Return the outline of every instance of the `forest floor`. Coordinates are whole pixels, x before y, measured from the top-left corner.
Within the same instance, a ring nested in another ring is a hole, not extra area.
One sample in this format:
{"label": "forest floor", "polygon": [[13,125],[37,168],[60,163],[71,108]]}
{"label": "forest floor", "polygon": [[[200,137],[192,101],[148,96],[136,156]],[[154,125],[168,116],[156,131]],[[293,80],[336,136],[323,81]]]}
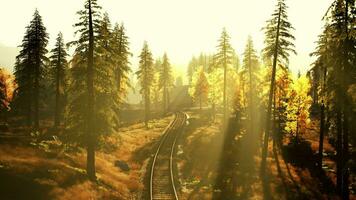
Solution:
{"label": "forest floor", "polygon": [[[288,137],[283,142],[282,146],[274,148],[271,140],[267,162],[267,178],[263,182],[259,174],[260,159],[261,161],[258,139],[248,137],[245,132],[243,125],[239,128],[234,128],[228,133],[223,134],[221,130],[221,123],[217,120],[213,122],[204,115],[190,113],[191,118],[190,123],[186,129],[185,133],[181,139],[178,153],[179,159],[178,163],[181,180],[182,199],[194,200],[223,199],[239,199],[243,200],[248,199],[267,199],[276,200],[291,199],[295,200],[304,199],[339,199],[335,192],[336,176],[335,174],[336,170],[334,158],[335,150],[326,137],[324,143],[324,151],[323,170],[319,170],[316,165],[316,154],[318,147],[319,134],[316,128],[309,129],[301,138],[298,145],[294,145]],[[351,192],[350,199],[356,199],[355,191],[355,185],[351,185]],[[312,127],[318,127],[318,121],[313,121]],[[251,146],[256,146],[257,151],[251,150]],[[350,182],[355,184],[355,177],[350,177],[354,180]],[[233,135],[233,139],[229,138],[229,135]]]}
{"label": "forest floor", "polygon": [[96,199],[140,199],[141,192],[143,189],[143,177],[145,174],[146,165],[150,157],[152,149],[165,128],[173,118],[173,116],[163,118],[151,121],[147,130],[142,123],[132,123],[121,128],[117,133],[105,138],[106,144],[102,149],[96,152],[96,168],[98,181],[95,183],[88,181],[85,174],[86,155],[84,149],[71,150],[54,137],[48,137],[40,140],[36,137],[29,136],[26,128],[21,130],[9,130],[9,133],[2,134],[0,140],[0,197],[5,200],[28,199],[56,199],[60,200],[75,199],[79,200]]}

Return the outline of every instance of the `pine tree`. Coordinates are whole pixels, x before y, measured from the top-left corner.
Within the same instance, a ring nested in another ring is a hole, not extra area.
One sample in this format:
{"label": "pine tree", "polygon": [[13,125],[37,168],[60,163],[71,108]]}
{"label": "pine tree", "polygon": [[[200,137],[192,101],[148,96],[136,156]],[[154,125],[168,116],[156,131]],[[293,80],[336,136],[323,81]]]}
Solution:
{"label": "pine tree", "polygon": [[115,70],[118,94],[118,103],[121,104],[123,103],[124,99],[127,94],[128,88],[131,87],[129,79],[129,75],[131,72],[129,58],[133,55],[130,51],[128,37],[126,34],[126,32],[125,28],[123,24],[119,25],[120,24],[116,24],[113,30],[112,36],[113,38],[113,53],[115,58]]}
{"label": "pine tree", "polygon": [[318,161],[318,166],[321,170],[322,166],[324,137],[327,130],[325,123],[325,116],[327,105],[327,92],[326,88],[327,80],[327,74],[328,58],[330,57],[328,47],[328,38],[330,29],[330,25],[325,25],[323,33],[319,37],[318,44],[317,48],[315,52],[311,53],[311,56],[316,56],[317,58],[313,64],[313,68],[311,70],[312,74],[313,86],[314,93],[313,91],[314,99],[320,100],[316,102],[320,104],[320,126],[319,130],[320,134],[319,138]]}
{"label": "pine tree", "polygon": [[116,96],[117,92],[115,81],[113,54],[110,22],[108,16],[101,17],[101,9],[96,0],[87,0],[84,5],[84,9],[78,12],[80,21],[74,25],[77,29],[76,33],[79,37],[76,41],[70,42],[70,45],[75,46],[75,50],[74,55],[71,61],[72,66],[69,93],[69,102],[67,118],[68,139],[72,142],[83,145],[87,148],[87,175],[90,180],[96,180],[95,163],[95,150],[101,141],[102,135],[109,134],[113,132],[116,126],[117,118],[116,112],[117,106]]}
{"label": "pine tree", "polygon": [[140,82],[141,87],[141,91],[140,91],[143,96],[145,107],[145,123],[146,127],[148,127],[148,123],[150,116],[150,97],[151,89],[153,81],[152,81],[154,77],[154,65],[151,51],[149,49],[147,42],[144,42],[144,44],[141,53],[139,57],[140,58],[139,65],[139,69],[136,73],[137,76]]}
{"label": "pine tree", "polygon": [[259,64],[258,58],[256,54],[256,50],[254,49],[253,42],[251,36],[249,36],[247,42],[244,53],[243,52],[243,56],[242,75],[246,77],[245,80],[248,80],[248,86],[249,90],[248,99],[249,117],[250,121],[254,119],[253,114],[257,111],[255,110],[256,106],[256,101],[257,95],[256,97],[257,92],[256,90],[257,82],[259,78],[258,76]]}
{"label": "pine tree", "polygon": [[51,52],[52,55],[50,56],[51,64],[51,69],[53,77],[53,84],[55,87],[55,102],[54,123],[54,127],[58,127],[60,124],[60,120],[64,110],[65,106],[66,97],[65,96],[67,84],[67,80],[66,76],[68,69],[67,57],[68,55],[66,51],[62,33],[59,33],[57,38],[56,41],[55,47]]}
{"label": "pine tree", "polygon": [[275,88],[275,79],[277,62],[280,64],[288,65],[290,52],[295,53],[293,41],[296,38],[289,32],[294,29],[288,20],[287,11],[287,7],[284,0],[278,0],[276,8],[273,14],[271,19],[267,21],[266,27],[264,28],[265,32],[265,48],[263,49],[263,53],[265,58],[271,60],[273,57],[272,68],[272,74],[270,87],[266,119],[266,125],[262,153],[261,170],[261,174],[264,176],[268,151],[268,143],[271,125],[272,104]]}
{"label": "pine tree", "polygon": [[194,72],[196,71],[198,67],[198,63],[197,59],[193,56],[191,60],[188,65],[187,72],[189,84],[191,83]]}
{"label": "pine tree", "polygon": [[45,63],[49,60],[46,56],[47,52],[46,48],[48,41],[48,35],[42,21],[42,18],[37,9],[33,16],[32,20],[27,28],[23,41],[22,45],[19,45],[22,49],[17,57],[15,68],[16,82],[18,83],[17,102],[18,100],[20,105],[21,103],[28,102],[24,104],[27,110],[28,120],[28,124],[32,123],[32,111],[33,113],[33,125],[35,130],[39,130],[39,118],[40,96],[40,91],[43,87],[42,83],[46,70],[46,65]]}
{"label": "pine tree", "polygon": [[256,143],[251,144],[251,148],[254,154],[257,147],[257,120],[259,116],[257,114],[257,108],[259,107],[258,102],[259,104],[258,95],[258,91],[257,87],[259,83],[259,61],[255,48],[254,50],[253,42],[251,36],[249,36],[245,48],[243,55],[243,60],[242,69],[241,73],[242,79],[246,81],[247,89],[246,94],[242,95],[238,95],[241,88],[235,93],[237,93],[235,105],[238,110],[239,102],[240,101],[245,99],[242,97],[247,97],[247,118],[249,122],[247,130],[251,139],[250,141],[256,141]]}
{"label": "pine tree", "polygon": [[217,47],[217,53],[214,58],[217,66],[223,68],[224,70],[224,78],[223,99],[223,120],[225,125],[226,125],[227,115],[227,108],[228,110],[227,103],[228,103],[227,96],[227,82],[228,76],[227,74],[228,66],[232,64],[232,62],[234,51],[230,43],[230,37],[227,33],[225,27],[222,32],[221,36],[218,42],[219,42],[218,46]]}
{"label": "pine tree", "polygon": [[165,53],[163,56],[163,60],[161,66],[159,70],[159,85],[163,92],[162,101],[163,99],[163,109],[164,113],[166,113],[169,105],[169,90],[173,85],[173,78],[172,71],[167,54]]}
{"label": "pine tree", "polygon": [[351,107],[352,104],[350,94],[348,94],[348,88],[353,84],[355,84],[355,78],[354,78],[356,62],[356,40],[354,36],[355,32],[356,14],[355,2],[351,0],[335,0],[329,9],[330,13],[327,17],[330,27],[328,31],[328,46],[326,55],[327,55],[328,93],[335,95],[329,102],[333,107],[333,112],[337,114],[335,116],[336,132],[337,138],[336,143],[337,159],[336,163],[337,167],[337,192],[344,199],[349,199],[349,172],[347,164],[350,158],[349,151],[350,122],[352,118]]}

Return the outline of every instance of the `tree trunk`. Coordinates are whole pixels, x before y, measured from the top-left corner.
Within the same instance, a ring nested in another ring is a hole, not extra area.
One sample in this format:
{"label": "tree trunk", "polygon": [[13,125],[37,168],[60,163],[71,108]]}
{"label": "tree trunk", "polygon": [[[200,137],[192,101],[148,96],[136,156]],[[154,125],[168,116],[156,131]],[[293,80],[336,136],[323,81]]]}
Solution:
{"label": "tree trunk", "polygon": [[271,117],[272,101],[274,92],[275,82],[276,69],[277,59],[278,54],[277,49],[279,41],[280,24],[281,12],[281,8],[280,6],[279,11],[277,29],[277,33],[276,37],[274,54],[272,70],[272,74],[270,88],[268,105],[266,119],[266,127],[265,131],[263,147],[262,151],[261,170],[261,175],[264,176],[265,174],[266,162],[268,151],[268,143],[270,131],[271,123]]}
{"label": "tree trunk", "polygon": [[324,102],[322,101],[320,109],[321,110],[320,119],[320,131],[319,144],[318,161],[318,166],[321,170],[322,168],[323,152],[324,133],[325,123],[325,116],[324,111],[325,107],[324,106]]}
{"label": "tree trunk", "polygon": [[167,92],[166,87],[164,84],[163,93],[163,113],[166,114],[167,110]]}
{"label": "tree trunk", "polygon": [[341,113],[340,108],[337,108],[336,119],[337,136],[336,147],[337,154],[336,155],[336,163],[337,173],[336,171],[337,179],[337,186],[336,184],[337,189],[337,193],[341,195],[342,193],[342,168],[343,170],[342,162],[343,158],[342,151],[342,124]]}
{"label": "tree trunk", "polygon": [[199,99],[199,103],[200,113],[202,113],[202,98],[200,94]]}
{"label": "tree trunk", "polygon": [[54,127],[57,128],[60,124],[60,70],[61,62],[60,64],[61,58],[61,48],[60,43],[58,49],[59,49],[58,56],[57,66],[56,73],[56,93],[55,106],[54,123]]}
{"label": "tree trunk", "polygon": [[35,67],[35,76],[34,93],[34,128],[35,130],[39,130],[39,80],[40,74],[39,70],[40,66],[39,55],[35,55],[39,58],[36,58],[37,60]]}
{"label": "tree trunk", "polygon": [[276,129],[276,92],[274,92],[273,99],[273,114],[272,129],[272,133],[273,145],[272,145],[274,153],[276,150],[276,140],[277,136]]}
{"label": "tree trunk", "polygon": [[167,108],[166,112],[170,111],[170,99],[169,88],[167,88]]}
{"label": "tree trunk", "polygon": [[88,178],[92,181],[96,181],[95,162],[95,152],[96,140],[94,130],[94,124],[93,126],[94,120],[94,85],[93,81],[94,62],[93,58],[94,54],[94,36],[92,16],[91,1],[92,0],[88,0],[89,6],[89,50],[88,55],[87,78],[88,101],[87,118],[87,132],[88,136],[87,157],[87,172]]}
{"label": "tree trunk", "polygon": [[[342,171],[342,176],[343,174],[342,181],[342,199],[344,200],[348,200],[349,198],[349,173],[348,164],[347,166],[349,159],[349,138],[348,140],[349,130],[348,124],[349,120],[348,115],[348,110],[346,109],[344,110],[343,129],[343,150],[342,148],[343,153],[342,166],[343,166]],[[344,107],[345,108],[346,108],[345,104]]]}
{"label": "tree trunk", "polygon": [[224,81],[223,98],[223,124],[225,128],[227,124],[227,98],[226,93],[227,71],[227,67],[226,58],[223,59],[225,59],[224,62]]}
{"label": "tree trunk", "polygon": [[29,95],[28,100],[28,105],[26,113],[27,115],[27,126],[31,126],[33,122],[32,119],[32,113],[33,115],[32,110],[32,99],[31,95]]}
{"label": "tree trunk", "polygon": [[149,93],[148,91],[144,92],[146,93],[145,96],[145,125],[147,129],[148,127],[149,115],[150,111],[150,107],[149,103],[150,105],[149,98]]}
{"label": "tree trunk", "polygon": [[216,115],[215,117],[216,113],[215,109],[216,111],[215,104],[214,102],[212,105],[212,111],[213,121],[215,122]]}

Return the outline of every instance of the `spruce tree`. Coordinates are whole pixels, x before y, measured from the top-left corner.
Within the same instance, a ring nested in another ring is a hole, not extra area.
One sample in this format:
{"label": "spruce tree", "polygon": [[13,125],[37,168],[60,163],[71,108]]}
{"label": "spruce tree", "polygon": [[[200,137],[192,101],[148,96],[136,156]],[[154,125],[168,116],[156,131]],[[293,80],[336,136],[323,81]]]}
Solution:
{"label": "spruce tree", "polygon": [[248,96],[249,119],[252,120],[255,118],[252,116],[255,112],[257,94],[256,87],[258,83],[258,78],[259,62],[256,51],[254,48],[253,42],[251,36],[249,36],[247,42],[243,55],[243,61],[242,70],[243,76],[246,76],[245,80],[248,80],[248,87],[249,91],[247,96]]}
{"label": "spruce tree", "polygon": [[[253,43],[251,36],[249,36],[247,42],[243,55],[243,62],[241,74],[243,76],[243,80],[246,80],[248,87],[248,94],[246,94],[248,101],[247,100],[248,105],[247,107],[249,124],[248,129],[249,137],[251,137],[251,141],[255,141],[257,138],[257,131],[256,127],[257,127],[256,119],[258,118],[257,113],[257,108],[259,107],[258,103],[258,99],[257,92],[258,94],[257,86],[259,82],[259,78],[258,74],[259,70],[259,62],[256,51],[254,48]],[[255,149],[256,148],[252,148],[254,153]],[[257,148],[257,145],[252,146]]]}
{"label": "spruce tree", "polygon": [[356,14],[355,1],[351,0],[336,0],[331,6],[326,19],[330,26],[327,39],[327,65],[328,67],[327,72],[328,78],[327,83],[328,93],[333,94],[334,97],[330,99],[329,103],[332,105],[336,127],[336,166],[337,170],[336,174],[337,178],[337,193],[344,199],[349,199],[349,171],[347,163],[349,162],[350,156],[349,150],[350,134],[350,123],[352,119],[352,101],[348,89],[351,85],[355,84],[356,48],[356,40],[354,36],[355,32]]}
{"label": "spruce tree", "polygon": [[167,54],[165,53],[163,56],[163,60],[161,66],[159,70],[159,85],[161,90],[162,88],[163,94],[162,98],[163,104],[163,109],[164,113],[166,113],[169,105],[169,91],[170,87],[172,87],[174,79],[173,81],[173,78],[172,71]]}
{"label": "spruce tree", "polygon": [[269,96],[267,108],[266,123],[264,139],[262,152],[261,171],[263,177],[265,173],[269,137],[270,133],[271,123],[272,103],[275,89],[275,81],[277,61],[281,65],[288,65],[290,53],[295,53],[293,41],[295,38],[290,32],[294,29],[291,24],[288,20],[287,11],[287,7],[284,0],[278,0],[276,7],[271,19],[267,21],[267,26],[263,29],[265,32],[265,47],[263,50],[263,54],[266,59],[269,60],[273,59],[272,66],[272,75],[270,85]]}
{"label": "spruce tree", "polygon": [[[23,110],[27,109],[28,126],[32,123],[35,130],[39,130],[39,118],[40,96],[40,91],[43,87],[43,80],[45,73],[47,69],[46,63],[49,59],[46,57],[47,51],[46,47],[48,42],[48,35],[42,21],[42,18],[37,9],[33,16],[32,20],[27,28],[24,38],[20,47],[22,48],[16,60],[15,69],[15,73],[16,81],[18,84],[18,89],[16,99],[18,101],[17,105],[24,105]],[[33,113],[33,122],[32,120],[32,111]]]}
{"label": "spruce tree", "polygon": [[95,159],[95,151],[98,146],[100,136],[111,133],[115,124],[115,117],[113,109],[115,109],[112,91],[116,88],[111,85],[114,81],[113,66],[109,59],[112,57],[109,44],[111,38],[105,38],[108,36],[109,24],[107,17],[101,18],[101,9],[96,0],[86,0],[83,10],[76,12],[79,16],[79,22],[74,25],[77,28],[76,35],[79,36],[77,40],[68,44],[75,47],[75,51],[71,63],[72,65],[69,92],[69,101],[67,119],[68,141],[85,146],[87,150],[87,175],[90,180],[96,180]]}
{"label": "spruce tree", "polygon": [[116,24],[113,30],[112,36],[113,38],[113,42],[112,46],[113,50],[113,54],[115,58],[114,63],[115,61],[115,68],[116,82],[118,94],[117,97],[119,105],[120,104],[122,104],[130,86],[129,74],[131,73],[130,64],[129,58],[133,55],[130,51],[128,37],[126,34],[126,32],[125,28],[123,24],[119,25],[120,24]]}
{"label": "spruce tree", "polygon": [[148,123],[150,116],[150,95],[154,77],[154,60],[153,60],[151,51],[149,49],[147,42],[144,42],[144,44],[141,53],[139,57],[140,58],[139,65],[139,69],[136,73],[137,76],[139,80],[141,87],[140,93],[142,94],[145,107],[145,123],[146,127],[148,127]]}
{"label": "spruce tree", "polygon": [[227,75],[228,66],[232,64],[233,62],[233,57],[234,51],[230,43],[230,37],[226,31],[225,27],[222,32],[221,36],[218,42],[219,42],[218,46],[217,47],[217,52],[214,57],[217,66],[223,68],[224,72],[224,77],[223,98],[223,121],[226,126],[228,108],[227,105],[228,100],[227,99],[227,85],[228,73]]}
{"label": "spruce tree", "polygon": [[66,77],[68,69],[67,56],[68,56],[63,39],[63,37],[62,33],[59,33],[57,37],[55,47],[51,52],[50,61],[51,59],[51,73],[53,77],[53,84],[55,87],[55,102],[54,123],[54,127],[58,127],[60,124],[63,113],[65,107],[66,97],[67,77]]}

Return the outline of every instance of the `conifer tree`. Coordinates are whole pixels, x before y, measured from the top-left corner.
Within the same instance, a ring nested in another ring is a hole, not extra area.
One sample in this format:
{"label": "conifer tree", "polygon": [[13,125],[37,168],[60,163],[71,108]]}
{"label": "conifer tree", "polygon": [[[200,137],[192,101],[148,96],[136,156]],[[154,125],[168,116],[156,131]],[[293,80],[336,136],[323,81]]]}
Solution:
{"label": "conifer tree", "polygon": [[128,37],[126,34],[126,32],[125,28],[123,24],[119,25],[120,24],[116,24],[113,30],[112,36],[113,38],[113,42],[112,46],[113,50],[113,54],[115,58],[114,63],[115,61],[115,70],[118,94],[118,104],[122,104],[127,93],[128,89],[130,87],[129,75],[131,72],[129,58],[133,55],[130,51]]}
{"label": "conifer tree", "polygon": [[35,130],[39,130],[39,118],[40,96],[41,90],[43,86],[42,82],[46,71],[46,63],[49,59],[46,57],[47,51],[46,47],[48,42],[48,35],[42,21],[42,18],[37,9],[33,16],[32,20],[27,28],[24,38],[20,47],[22,48],[17,58],[15,66],[15,71],[16,81],[18,85],[17,97],[18,105],[23,104],[27,111],[28,121],[29,126],[32,122],[32,111],[33,113],[33,126]]}
{"label": "conifer tree", "polygon": [[293,41],[296,38],[289,32],[294,29],[291,24],[288,20],[287,11],[287,7],[284,0],[278,0],[276,7],[271,19],[267,21],[267,25],[264,29],[265,33],[265,47],[263,50],[263,54],[266,59],[270,61],[273,57],[272,68],[272,72],[269,93],[268,105],[267,109],[266,122],[265,132],[262,151],[261,172],[262,176],[264,176],[265,171],[268,147],[268,142],[270,133],[271,123],[272,104],[275,88],[275,79],[277,62],[282,65],[288,65],[290,53],[295,53]]}
{"label": "conifer tree", "polygon": [[145,123],[146,127],[148,127],[148,123],[150,116],[150,98],[151,88],[153,83],[154,73],[154,65],[151,51],[149,49],[147,42],[144,42],[144,44],[141,53],[139,57],[140,58],[139,65],[139,69],[136,73],[137,76],[140,82],[141,87],[140,91],[143,97],[145,108]]}
{"label": "conifer tree", "polygon": [[349,148],[350,136],[350,122],[353,118],[351,112],[350,113],[352,103],[351,96],[348,91],[351,85],[355,84],[355,80],[356,50],[355,28],[356,14],[355,1],[351,0],[335,0],[329,9],[326,16],[328,30],[327,31],[327,47],[326,52],[319,52],[327,56],[326,57],[327,71],[327,84],[328,94],[333,94],[327,103],[332,107],[332,112],[335,113],[334,118],[336,126],[336,166],[337,170],[336,174],[337,178],[337,193],[344,199],[349,199],[349,172],[347,164],[350,158]]}
{"label": "conifer tree", "polygon": [[317,58],[313,65],[312,70],[311,68],[312,75],[314,95],[316,96],[319,101],[320,107],[320,116],[319,139],[318,160],[318,166],[321,170],[322,166],[324,137],[327,130],[325,123],[325,116],[327,105],[327,92],[326,87],[327,82],[328,58],[330,57],[328,47],[328,38],[330,29],[330,25],[325,25],[323,33],[319,37],[318,44],[317,48],[315,52],[311,53],[311,56],[316,56]]}
{"label": "conifer tree", "polygon": [[56,41],[55,47],[51,52],[52,55],[50,57],[51,65],[51,69],[53,77],[53,84],[55,87],[55,102],[54,123],[54,127],[58,127],[60,124],[60,120],[64,110],[65,106],[66,97],[65,96],[67,84],[67,78],[66,76],[68,69],[67,57],[68,55],[66,51],[62,33],[59,33],[57,38]]}
{"label": "conifer tree", "polygon": [[71,63],[72,65],[69,92],[69,102],[67,118],[68,123],[67,128],[69,133],[68,138],[69,141],[85,146],[87,150],[87,175],[90,180],[96,180],[95,159],[95,151],[102,135],[108,134],[112,133],[117,121],[117,117],[115,112],[117,103],[114,98],[114,90],[117,95],[117,91],[115,88],[114,63],[112,59],[111,36],[111,31],[110,22],[107,15],[101,18],[101,9],[96,0],[86,0],[83,10],[76,13],[79,15],[79,22],[74,25],[78,29],[75,33],[79,36],[77,40],[69,43],[76,48]]}
{"label": "conifer tree", "polygon": [[227,95],[227,82],[228,76],[227,72],[228,68],[232,63],[233,55],[234,51],[230,43],[230,37],[226,31],[226,29],[224,28],[220,37],[218,46],[217,47],[217,53],[216,53],[214,58],[217,66],[223,68],[224,70],[224,77],[223,98],[223,120],[225,125],[227,118],[227,102],[228,104]]}
{"label": "conifer tree", "polygon": [[163,109],[164,113],[166,113],[169,105],[169,91],[170,87],[172,87],[174,79],[173,81],[173,78],[172,71],[167,54],[165,53],[163,56],[163,60],[161,66],[159,70],[159,85],[161,90],[162,88],[163,94],[162,98],[163,104]]}
{"label": "conifer tree", "polygon": [[258,76],[259,64],[258,58],[256,54],[256,50],[254,49],[253,42],[251,36],[249,36],[247,42],[244,53],[243,52],[243,56],[242,75],[246,77],[245,80],[248,80],[248,89],[249,87],[248,97],[249,119],[252,120],[254,119],[253,115],[256,111],[255,109],[256,107],[255,103],[256,105],[257,92],[256,90],[257,82],[259,78]]}

